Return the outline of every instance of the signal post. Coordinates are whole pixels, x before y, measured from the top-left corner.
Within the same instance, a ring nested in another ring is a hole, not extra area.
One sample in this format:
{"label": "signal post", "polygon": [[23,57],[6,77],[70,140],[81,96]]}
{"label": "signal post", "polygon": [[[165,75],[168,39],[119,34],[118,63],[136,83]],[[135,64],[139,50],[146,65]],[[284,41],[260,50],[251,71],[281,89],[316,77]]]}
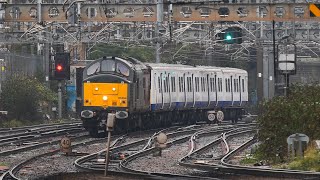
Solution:
{"label": "signal post", "polygon": [[61,119],[62,117],[62,91],[61,89],[62,85],[61,81],[64,80],[70,80],[70,53],[57,53],[50,57],[50,59],[51,61],[49,69],[50,70],[50,74],[49,79],[52,80],[58,80],[58,118]]}

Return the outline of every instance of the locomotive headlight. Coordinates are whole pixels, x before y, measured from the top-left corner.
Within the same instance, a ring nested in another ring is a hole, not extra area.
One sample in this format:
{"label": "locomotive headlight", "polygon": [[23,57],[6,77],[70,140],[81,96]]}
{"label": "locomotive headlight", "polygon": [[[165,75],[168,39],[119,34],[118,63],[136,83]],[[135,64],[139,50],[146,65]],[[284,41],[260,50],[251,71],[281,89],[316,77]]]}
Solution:
{"label": "locomotive headlight", "polygon": [[105,102],[106,100],[107,102],[108,98],[107,96],[103,96],[102,98]]}
{"label": "locomotive headlight", "polygon": [[99,89],[100,88],[96,87],[95,90],[98,91]]}
{"label": "locomotive headlight", "polygon": [[112,88],[112,91],[116,91],[116,88]]}

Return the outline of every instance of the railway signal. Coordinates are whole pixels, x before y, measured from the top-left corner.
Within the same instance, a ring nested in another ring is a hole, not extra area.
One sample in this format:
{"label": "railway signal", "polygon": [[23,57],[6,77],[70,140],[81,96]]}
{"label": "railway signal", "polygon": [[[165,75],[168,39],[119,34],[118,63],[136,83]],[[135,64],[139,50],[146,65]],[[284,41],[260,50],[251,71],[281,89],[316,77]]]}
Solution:
{"label": "railway signal", "polygon": [[51,65],[50,70],[50,80],[70,80],[70,53],[56,53],[55,55],[51,57],[51,62],[53,62],[49,65]]}
{"label": "railway signal", "polygon": [[242,29],[238,27],[228,27],[228,28],[219,33],[218,34],[219,39],[223,42],[227,44],[241,44],[242,42]]}

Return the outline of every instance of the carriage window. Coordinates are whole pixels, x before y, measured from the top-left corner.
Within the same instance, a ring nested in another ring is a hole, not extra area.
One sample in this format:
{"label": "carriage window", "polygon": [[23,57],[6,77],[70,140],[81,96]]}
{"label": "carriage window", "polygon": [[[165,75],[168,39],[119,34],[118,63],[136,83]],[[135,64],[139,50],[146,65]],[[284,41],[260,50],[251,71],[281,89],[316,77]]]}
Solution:
{"label": "carriage window", "polygon": [[172,92],[176,92],[175,81],[175,77],[171,77],[171,87],[172,85],[171,90]]}
{"label": "carriage window", "polygon": [[244,85],[244,79],[242,79],[242,88],[243,92],[245,92]]}
{"label": "carriage window", "polygon": [[228,83],[226,78],[225,80],[226,92],[228,92]]}
{"label": "carriage window", "polygon": [[170,90],[170,86],[169,81],[170,83],[169,78],[168,76],[166,82],[167,80],[167,92],[171,91]]}
{"label": "carriage window", "polygon": [[137,80],[136,84],[137,82],[136,87],[136,96],[138,100],[139,98],[139,87],[140,81],[139,83],[139,78],[137,78]]}
{"label": "carriage window", "polygon": [[158,78],[158,83],[159,93],[161,93],[160,78],[159,76]]}
{"label": "carriage window", "polygon": [[181,77],[179,77],[179,92],[181,92]]}
{"label": "carriage window", "polygon": [[100,72],[100,62],[97,62],[93,64],[87,69],[87,75],[91,75],[95,73]]}
{"label": "carriage window", "polygon": [[[163,83],[161,79],[160,80],[160,92],[163,93]],[[160,76],[162,77],[162,73]]]}
{"label": "carriage window", "polygon": [[189,79],[189,92],[192,92],[192,80],[190,76]]}
{"label": "carriage window", "polygon": [[215,78],[212,78],[212,92],[215,92]]}
{"label": "carriage window", "polygon": [[190,87],[189,86],[189,77],[187,77],[187,92],[191,92],[189,90]]}
{"label": "carriage window", "polygon": [[166,89],[167,91],[166,84],[166,78],[163,80],[164,92],[167,92]]}
{"label": "carriage window", "polygon": [[190,86],[190,92],[192,92],[192,78],[190,76],[189,80]]}
{"label": "carriage window", "polygon": [[101,61],[101,71],[109,72],[114,71],[115,71],[115,61],[111,60],[105,60]]}
{"label": "carriage window", "polygon": [[185,80],[184,82],[185,78],[183,76],[182,81],[182,92],[185,92]]}
{"label": "carriage window", "polygon": [[129,68],[123,64],[118,62],[117,65],[117,70],[116,71],[121,74],[125,76],[129,76]]}
{"label": "carriage window", "polygon": [[143,88],[146,88],[146,79],[147,78],[143,77]]}
{"label": "carriage window", "polygon": [[237,92],[239,92],[239,82],[237,81],[236,80],[237,84]]}
{"label": "carriage window", "polygon": [[174,92],[176,92],[176,84],[175,77],[173,78],[174,86]]}

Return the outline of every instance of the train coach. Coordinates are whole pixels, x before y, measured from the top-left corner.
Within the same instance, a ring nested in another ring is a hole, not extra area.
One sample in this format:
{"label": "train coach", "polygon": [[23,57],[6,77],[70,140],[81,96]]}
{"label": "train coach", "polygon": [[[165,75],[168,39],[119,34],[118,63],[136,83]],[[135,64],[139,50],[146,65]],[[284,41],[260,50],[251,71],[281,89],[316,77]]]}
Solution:
{"label": "train coach", "polygon": [[84,69],[83,73],[82,106],[81,117],[84,127],[89,131],[92,136],[96,136],[100,129],[105,130],[105,122],[108,113],[112,112],[116,114],[116,129],[120,131],[132,130],[137,128],[144,129],[167,126],[169,126],[173,123],[191,124],[197,121],[204,121],[213,122],[218,120],[221,121],[225,118],[235,122],[241,117],[243,108],[248,100],[248,75],[245,70],[233,68],[202,66],[193,66],[177,64],[165,64],[143,63],[134,58],[104,57],[93,62]]}

